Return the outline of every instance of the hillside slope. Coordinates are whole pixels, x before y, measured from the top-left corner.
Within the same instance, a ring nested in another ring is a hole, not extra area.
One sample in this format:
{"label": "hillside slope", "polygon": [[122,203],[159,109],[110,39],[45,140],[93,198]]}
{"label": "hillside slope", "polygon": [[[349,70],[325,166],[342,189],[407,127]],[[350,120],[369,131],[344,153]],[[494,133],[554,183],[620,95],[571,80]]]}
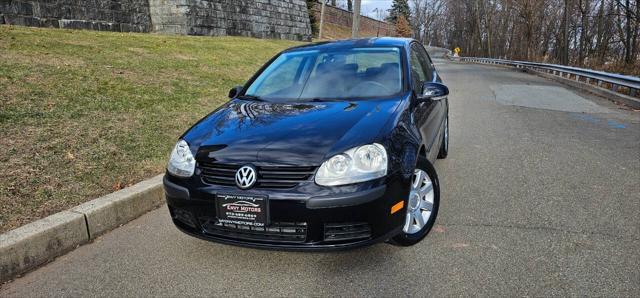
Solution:
{"label": "hillside slope", "polygon": [[288,41],[227,37],[200,37],[26,28],[1,25],[0,33],[0,163],[0,233],[153,176],[163,172],[171,149],[179,135],[199,119],[227,100],[229,88],[243,83],[264,63],[277,52],[298,43]]}

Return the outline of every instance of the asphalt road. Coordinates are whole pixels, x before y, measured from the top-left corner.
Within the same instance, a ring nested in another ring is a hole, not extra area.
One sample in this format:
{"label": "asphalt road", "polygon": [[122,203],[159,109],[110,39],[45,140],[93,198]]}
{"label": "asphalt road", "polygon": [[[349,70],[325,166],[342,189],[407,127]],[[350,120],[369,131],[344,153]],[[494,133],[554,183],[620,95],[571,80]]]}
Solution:
{"label": "asphalt road", "polygon": [[424,241],[413,247],[401,248],[385,244],[339,253],[300,253],[265,251],[214,244],[183,235],[171,225],[166,207],[154,211],[2,287],[1,297],[54,296],[249,296],[313,296],[394,295],[428,296],[477,295],[481,296],[548,295],[640,296],[640,113],[621,109],[606,100],[569,90],[554,82],[536,76],[497,67],[439,62],[437,66],[451,90],[451,141],[449,158],[436,163],[442,186],[442,201],[436,228]]}

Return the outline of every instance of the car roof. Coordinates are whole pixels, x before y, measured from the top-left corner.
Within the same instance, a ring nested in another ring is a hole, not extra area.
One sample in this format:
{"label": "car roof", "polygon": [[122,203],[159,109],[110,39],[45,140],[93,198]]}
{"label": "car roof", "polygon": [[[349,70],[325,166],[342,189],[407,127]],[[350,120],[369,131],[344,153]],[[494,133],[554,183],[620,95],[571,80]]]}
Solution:
{"label": "car roof", "polygon": [[305,50],[321,50],[345,48],[364,47],[401,47],[406,49],[414,39],[409,38],[387,37],[376,37],[374,38],[348,39],[344,40],[327,41],[311,43],[298,46],[287,49],[285,52]]}

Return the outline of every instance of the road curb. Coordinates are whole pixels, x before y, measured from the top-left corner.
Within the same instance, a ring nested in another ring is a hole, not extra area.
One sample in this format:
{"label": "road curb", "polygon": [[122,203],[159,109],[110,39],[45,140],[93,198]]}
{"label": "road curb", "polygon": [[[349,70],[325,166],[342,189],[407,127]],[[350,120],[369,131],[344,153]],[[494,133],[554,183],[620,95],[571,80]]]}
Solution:
{"label": "road curb", "polygon": [[159,206],[163,198],[162,179],[163,175],[159,175],[152,178],[129,187],[85,203],[75,207],[69,210],[85,215],[88,235],[91,240],[120,225],[126,223]]}
{"label": "road curb", "polygon": [[64,254],[108,231],[128,222],[161,205],[163,201],[162,174],[127,188],[118,191],[28,224],[0,235],[0,284],[47,262],[56,257]]}
{"label": "road curb", "polygon": [[61,255],[71,250],[80,245],[88,242],[88,238],[84,215],[70,211],[63,211],[37,221],[28,224],[0,235],[0,283],[12,278],[16,275],[32,269],[43,263],[47,262],[50,258]]}

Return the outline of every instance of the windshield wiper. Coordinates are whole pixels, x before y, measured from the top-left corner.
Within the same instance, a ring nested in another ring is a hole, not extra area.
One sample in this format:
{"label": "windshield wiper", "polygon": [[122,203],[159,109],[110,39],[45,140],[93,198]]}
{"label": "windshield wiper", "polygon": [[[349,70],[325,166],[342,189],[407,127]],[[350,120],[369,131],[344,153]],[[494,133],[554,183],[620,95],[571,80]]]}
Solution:
{"label": "windshield wiper", "polygon": [[329,97],[311,97],[313,98],[304,99],[305,101],[318,102],[335,101],[340,101],[341,99]]}
{"label": "windshield wiper", "polygon": [[266,101],[265,100],[257,96],[251,95],[241,95],[243,96],[239,96],[238,98],[246,100],[262,101]]}
{"label": "windshield wiper", "polygon": [[345,101],[346,99],[330,97],[324,97],[326,98],[320,97],[321,98],[315,97],[317,98],[312,98],[308,101],[319,102],[330,102]]}

